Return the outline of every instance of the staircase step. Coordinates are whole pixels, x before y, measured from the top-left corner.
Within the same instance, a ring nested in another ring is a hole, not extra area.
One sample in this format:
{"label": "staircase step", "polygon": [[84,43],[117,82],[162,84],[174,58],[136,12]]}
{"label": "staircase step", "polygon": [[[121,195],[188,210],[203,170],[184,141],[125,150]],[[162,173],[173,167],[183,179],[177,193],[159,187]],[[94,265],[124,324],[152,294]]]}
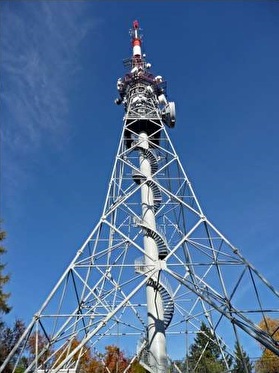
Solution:
{"label": "staircase step", "polygon": [[143,224],[139,224],[155,241],[157,245],[159,254],[159,259],[163,260],[167,256],[168,252],[167,246],[164,240],[160,235],[159,233],[151,229],[145,225]]}
{"label": "staircase step", "polygon": [[150,163],[151,169],[152,174],[156,173],[158,169],[157,159],[156,158],[152,152],[151,150],[143,148],[139,146],[135,147],[140,150],[145,157],[149,159]]}
{"label": "staircase step", "polygon": [[164,312],[164,325],[165,329],[167,329],[172,319],[174,311],[174,303],[171,296],[166,289],[163,284],[159,282],[160,283],[157,282],[153,279],[149,279],[148,284],[158,290],[161,296],[163,302]]}

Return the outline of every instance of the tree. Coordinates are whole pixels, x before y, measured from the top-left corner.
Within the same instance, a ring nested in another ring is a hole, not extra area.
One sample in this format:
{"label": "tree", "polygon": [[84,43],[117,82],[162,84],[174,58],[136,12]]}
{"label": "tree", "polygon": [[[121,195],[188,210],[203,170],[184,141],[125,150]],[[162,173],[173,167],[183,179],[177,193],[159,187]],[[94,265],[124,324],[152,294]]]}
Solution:
{"label": "tree", "polygon": [[99,355],[94,355],[90,360],[88,364],[85,372],[88,373],[101,373],[105,372],[105,369],[104,364],[103,364]]}
{"label": "tree", "polygon": [[[83,346],[78,352],[76,352],[72,359],[74,362],[78,362],[79,367],[78,367],[80,372],[86,372],[90,371],[89,369],[91,362],[92,358],[91,357],[91,353],[90,349],[87,348],[87,346]],[[73,339],[69,341],[68,345],[66,345],[62,352],[58,352],[55,357],[55,362],[54,366],[55,368],[60,365],[59,364],[63,362],[64,360],[69,354],[71,352],[77,347],[79,346],[81,342],[77,338],[73,338]]]}
{"label": "tree", "polygon": [[232,371],[232,373],[251,373],[253,368],[252,364],[251,364],[249,356],[247,354],[239,344],[236,341],[234,350],[235,356],[235,360],[234,365]]}
{"label": "tree", "polygon": [[2,262],[1,257],[6,251],[6,249],[2,246],[2,242],[5,238],[6,237],[6,233],[4,231],[0,230],[0,314],[2,313],[7,314],[11,309],[8,304],[7,302],[10,295],[9,293],[5,293],[3,289],[3,286],[8,282],[10,278],[9,275],[4,275],[3,272],[5,268],[5,264]]}
{"label": "tree", "polygon": [[124,352],[120,350],[117,346],[113,345],[109,345],[105,347],[105,353],[98,353],[94,352],[88,363],[86,368],[85,373],[107,373],[108,371],[111,373],[123,373],[127,367],[131,364],[127,372],[131,373],[146,373],[146,370],[142,367],[137,359],[136,359],[131,363],[131,359],[125,357]]}
{"label": "tree", "polygon": [[[0,367],[4,361],[16,344],[20,337],[23,333],[25,329],[25,327],[24,323],[20,320],[16,320],[12,328],[6,326],[3,322],[0,326]],[[18,353],[15,353],[12,359],[5,368],[3,372],[4,373],[8,373],[12,372],[14,364],[18,357]]]}
{"label": "tree", "polygon": [[168,373],[177,373],[178,371],[178,370],[184,373],[189,371],[187,367],[187,359],[185,360],[176,360],[171,363],[170,368],[170,372]]}
{"label": "tree", "polygon": [[[48,341],[45,335],[35,332],[30,336],[27,346],[30,357],[29,355],[30,362],[34,359],[36,355],[36,351],[42,351],[47,344]],[[42,365],[42,369],[46,369],[48,367],[47,366],[46,362],[51,355],[52,353],[51,349],[49,348],[38,358],[37,363],[38,365]]]}
{"label": "tree", "polygon": [[[188,364],[190,371],[194,371],[198,373],[220,373],[226,371],[226,366],[225,359],[229,367],[231,364],[231,360],[225,351],[225,346],[205,324],[204,321],[193,343],[190,347],[190,352],[188,358]],[[223,351],[223,357],[221,351]]]}
{"label": "tree", "polygon": [[109,370],[112,373],[120,373],[124,371],[127,367],[129,363],[127,358],[124,355],[123,351],[121,351],[118,347],[113,345],[110,345],[105,347],[106,352],[104,356],[104,361],[105,365]]}
{"label": "tree", "polygon": [[[4,291],[3,287],[10,280],[10,276],[4,273],[5,268],[6,264],[4,264],[2,260],[2,256],[6,253],[6,249],[2,246],[2,242],[6,237],[6,232],[0,229],[0,366],[2,365],[6,358],[12,350],[25,329],[24,323],[20,320],[16,320],[13,327],[9,327],[2,321],[1,316],[10,312],[11,308],[8,304],[8,300],[10,296],[10,294]],[[18,357],[18,352],[16,351],[12,359],[6,366],[3,371],[3,373],[8,373],[12,372],[14,364]],[[20,364],[21,366],[22,359],[20,359]],[[20,373],[20,369],[16,372]]]}
{"label": "tree", "polygon": [[146,371],[140,364],[138,360],[135,360],[131,365],[131,367],[129,371],[131,373],[146,373]]}
{"label": "tree", "polygon": [[269,350],[268,349],[264,349],[263,353],[260,359],[256,362],[255,369],[257,373],[278,373],[279,371],[279,357]]}
{"label": "tree", "polygon": [[[278,373],[279,371],[279,357],[265,347],[262,347],[263,351],[261,358],[256,362],[255,368],[257,373]],[[274,339],[279,342],[279,319],[264,318],[259,324],[259,327],[264,331],[273,336]]]}

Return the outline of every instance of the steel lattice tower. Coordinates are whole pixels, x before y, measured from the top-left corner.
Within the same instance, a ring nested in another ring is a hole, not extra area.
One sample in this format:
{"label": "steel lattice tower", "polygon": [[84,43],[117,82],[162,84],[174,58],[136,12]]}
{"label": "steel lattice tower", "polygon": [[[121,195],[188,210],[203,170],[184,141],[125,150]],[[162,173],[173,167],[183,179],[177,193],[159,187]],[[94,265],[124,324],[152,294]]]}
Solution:
{"label": "steel lattice tower", "polygon": [[[161,76],[153,76],[141,50],[141,37],[138,22],[134,21],[131,32],[133,56],[124,63],[129,72],[117,82],[119,97],[115,103],[124,105],[125,111],[123,128],[102,215],[99,221],[70,264],[2,366],[0,372],[16,355],[18,364],[25,356],[26,372],[64,372],[77,370],[79,361],[88,349],[100,349],[116,340],[133,347],[134,356],[148,372],[168,372],[174,349],[179,349],[186,356],[190,345],[203,322],[210,328],[212,340],[216,335],[227,368],[226,355],[232,353],[233,343],[249,336],[279,356],[279,347],[272,331],[268,329],[267,318],[278,318],[279,304],[279,294],[265,278],[259,273],[205,216],[169,137],[166,126],[172,128],[175,123],[175,104],[167,100],[166,85]],[[31,337],[35,347],[32,354],[26,351]],[[267,324],[266,330],[259,329],[258,324],[262,319]],[[225,343],[227,348],[225,354],[223,348]]]}

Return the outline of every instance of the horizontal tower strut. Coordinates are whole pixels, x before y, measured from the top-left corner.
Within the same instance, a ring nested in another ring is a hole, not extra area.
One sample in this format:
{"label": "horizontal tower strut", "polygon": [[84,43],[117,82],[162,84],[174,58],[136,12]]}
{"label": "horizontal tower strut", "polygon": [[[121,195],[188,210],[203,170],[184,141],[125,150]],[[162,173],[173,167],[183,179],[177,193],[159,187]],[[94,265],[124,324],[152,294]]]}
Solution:
{"label": "horizontal tower strut", "polygon": [[[127,373],[137,361],[150,373],[165,373],[171,370],[178,373],[202,370],[201,363],[207,355],[206,346],[200,353],[194,366],[191,360],[191,346],[201,333],[201,326],[206,325],[207,331],[202,333],[206,344],[213,343],[217,351],[219,368],[224,371],[231,371],[231,359],[236,359],[234,352],[234,341],[246,347],[248,337],[252,347],[259,342],[275,356],[279,356],[278,336],[279,302],[279,293],[205,216],[167,131],[175,125],[175,104],[168,100],[166,83],[162,76],[151,73],[151,64],[146,62],[139,23],[134,21],[131,32],[131,57],[125,61],[126,74],[117,81],[118,98],[114,101],[124,107],[123,128],[109,184],[102,215],[96,225],[67,268],[1,367],[0,372],[4,372],[8,365],[12,372],[59,373],[85,371],[94,351],[104,355],[106,346],[119,343],[118,349],[134,351],[132,358],[123,370]],[[186,369],[179,368],[178,357],[188,358]],[[104,361],[99,361],[103,370]]]}

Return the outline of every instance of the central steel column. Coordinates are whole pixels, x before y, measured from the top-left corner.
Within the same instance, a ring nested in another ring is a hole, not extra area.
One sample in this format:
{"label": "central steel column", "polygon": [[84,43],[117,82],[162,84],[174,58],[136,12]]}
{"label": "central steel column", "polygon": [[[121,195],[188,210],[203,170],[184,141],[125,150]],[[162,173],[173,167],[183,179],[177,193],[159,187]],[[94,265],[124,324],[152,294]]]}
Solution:
{"label": "central steel column", "polygon": [[[149,356],[149,363],[155,373],[167,373],[167,364],[166,341],[164,323],[164,310],[161,295],[157,289],[150,285],[147,285],[146,289],[147,299],[148,323]],[[156,231],[156,223],[154,211],[154,200],[152,188],[147,183],[143,183],[141,187],[142,219],[144,225],[148,226],[151,230]],[[144,235],[145,263],[146,268],[152,268],[158,260],[158,249],[155,240],[146,231]],[[143,152],[140,152],[140,169],[143,175],[147,178],[152,178],[151,161],[145,156]],[[144,149],[149,149],[148,135],[144,132],[139,133],[139,142],[138,146]],[[159,279],[153,278],[155,282]]]}

